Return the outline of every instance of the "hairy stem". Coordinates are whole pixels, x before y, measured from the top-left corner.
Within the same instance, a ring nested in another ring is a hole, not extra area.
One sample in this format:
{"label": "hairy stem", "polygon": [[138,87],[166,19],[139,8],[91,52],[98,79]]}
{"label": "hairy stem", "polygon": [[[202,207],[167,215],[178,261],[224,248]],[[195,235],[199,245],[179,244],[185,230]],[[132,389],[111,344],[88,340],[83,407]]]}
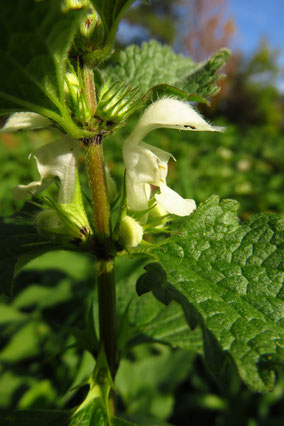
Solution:
{"label": "hairy stem", "polygon": [[110,208],[109,204],[106,180],[103,155],[102,140],[101,135],[96,135],[93,139],[89,140],[86,150],[86,163],[87,171],[92,203],[95,231],[97,237],[102,243],[111,236],[110,218]]}
{"label": "hairy stem", "polygon": [[99,310],[99,319],[100,337],[101,341],[104,346],[111,373],[113,377],[116,369],[116,312],[115,289],[114,266],[114,261],[113,257],[110,253],[110,248],[112,245],[111,237],[110,210],[105,173],[102,144],[101,136],[97,135],[94,139],[87,141],[86,154],[86,164],[92,202],[96,242],[99,248],[96,252],[98,259],[98,288]]}
{"label": "hairy stem", "polygon": [[93,115],[95,114],[97,106],[96,98],[96,94],[94,81],[94,77],[93,72],[89,67],[85,66],[83,70],[84,90],[87,104],[91,111]]}
{"label": "hairy stem", "polygon": [[[98,134],[92,138],[84,141],[86,148],[86,166],[93,210],[93,217],[95,232],[95,250],[98,260],[98,291],[100,340],[104,348],[109,367],[112,377],[115,377],[116,367],[117,341],[116,306],[114,263],[114,259],[112,249],[110,210],[107,187],[102,142],[102,136]],[[83,71],[85,92],[87,103],[94,116],[96,108],[96,97],[93,77],[93,73],[89,67],[85,66]],[[115,405],[115,396],[112,390],[109,396],[109,409],[111,414],[114,415]]]}

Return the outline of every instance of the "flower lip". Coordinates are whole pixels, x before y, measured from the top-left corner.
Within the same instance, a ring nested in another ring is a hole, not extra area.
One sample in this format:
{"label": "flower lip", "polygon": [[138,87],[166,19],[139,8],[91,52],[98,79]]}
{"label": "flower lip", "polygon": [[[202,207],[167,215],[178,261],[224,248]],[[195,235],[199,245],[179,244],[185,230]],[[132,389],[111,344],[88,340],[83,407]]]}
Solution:
{"label": "flower lip", "polygon": [[160,194],[155,194],[155,198],[159,205],[169,213],[174,214],[180,216],[186,216],[191,214],[196,208],[196,204],[194,200],[190,199],[185,199],[181,197],[178,193],[174,191],[165,184],[160,184]]}

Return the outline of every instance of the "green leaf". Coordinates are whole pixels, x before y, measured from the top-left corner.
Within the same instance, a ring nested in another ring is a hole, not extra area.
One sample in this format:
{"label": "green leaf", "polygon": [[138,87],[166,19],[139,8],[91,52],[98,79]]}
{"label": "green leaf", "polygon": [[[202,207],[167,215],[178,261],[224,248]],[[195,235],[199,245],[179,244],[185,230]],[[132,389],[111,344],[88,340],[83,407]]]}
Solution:
{"label": "green leaf", "polygon": [[[201,353],[203,345],[202,332],[198,327],[194,330],[189,329],[182,309],[179,304],[173,301],[166,307],[150,293],[145,294],[141,297],[137,297],[134,284],[142,273],[145,260],[138,259],[129,263],[129,259],[117,258],[117,307],[118,313],[121,318],[118,335],[118,342],[119,348],[123,353],[130,348],[145,342],[157,342],[167,344],[174,348],[185,348],[191,351]],[[154,280],[159,277],[155,277]]]}
{"label": "green leaf", "polygon": [[[213,196],[208,201],[201,204],[195,213],[188,217],[175,236],[159,248],[150,250],[150,254],[162,265],[148,265],[147,274],[138,281],[138,288],[146,289],[146,279],[156,297],[165,303],[175,299],[182,306],[188,322],[193,327],[199,323],[203,329],[204,339],[204,349],[207,361],[217,372],[221,367],[220,362],[223,362],[220,349],[233,360],[243,381],[255,391],[268,391],[274,386],[274,376],[272,370],[275,364],[283,364],[284,327],[283,314],[284,310],[283,297],[283,221],[275,215],[261,214],[253,216],[240,226],[236,213],[238,207],[237,202],[230,200],[219,201],[218,196]],[[157,268],[163,269],[159,281]]]}
{"label": "green leaf", "polygon": [[21,322],[25,321],[27,317],[26,314],[21,312],[13,306],[0,303],[0,326],[5,325],[6,325],[11,322]]}
{"label": "green leaf", "polygon": [[25,222],[13,219],[8,219],[2,218],[0,221],[0,259],[1,277],[0,292],[6,292],[7,294],[11,294],[14,277],[24,265],[32,259],[52,250],[57,250],[67,248],[54,242],[44,240],[38,233],[35,227],[32,223]]}
{"label": "green leaf", "polygon": [[107,414],[104,410],[102,406],[95,402],[98,402],[96,401],[92,401],[85,407],[81,410],[73,417],[72,418],[69,424],[71,426],[82,426],[80,425],[88,426],[95,425],[100,426],[104,426],[106,425],[108,420],[107,418]]}
{"label": "green leaf", "polygon": [[[96,10],[99,14],[103,24],[107,38],[109,43],[113,43],[114,39],[119,23],[123,16],[134,1],[135,0],[91,0],[92,3]],[[144,0],[144,2],[148,3],[148,0]]]}
{"label": "green leaf", "polygon": [[147,43],[143,43],[141,48],[135,45],[131,45],[119,53],[116,64],[108,66],[104,71],[106,77],[110,77],[114,82],[119,80],[133,87],[138,86],[142,92],[150,94],[154,96],[169,95],[174,95],[179,98],[187,100],[198,101],[204,101],[203,97],[208,97],[213,95],[219,90],[216,84],[220,77],[216,72],[224,65],[228,58],[229,54],[228,50],[224,49],[220,50],[207,61],[203,63],[195,63],[190,58],[175,54],[169,46],[163,46],[154,40]]}
{"label": "green leaf", "polygon": [[130,5],[135,1],[133,0],[90,0],[99,14],[101,18],[106,32],[109,33],[114,30],[114,26],[116,31],[119,22],[121,18]]}
{"label": "green leaf", "polygon": [[142,332],[144,337],[151,338],[157,342],[171,345],[174,348],[184,348],[195,353],[202,353],[202,346],[203,344],[201,328],[197,327],[193,330],[189,329],[185,316],[179,304],[173,301],[171,301],[169,305],[162,308],[152,320],[140,327],[140,332]]}
{"label": "green leaf", "polygon": [[45,325],[41,324],[37,324],[33,322],[29,322],[17,331],[9,341],[5,347],[1,350],[0,355],[0,361],[3,361],[7,363],[19,362],[31,358],[39,353],[42,346],[43,339],[47,337],[48,329]]}
{"label": "green leaf", "polygon": [[70,117],[64,102],[64,80],[67,55],[77,28],[86,11],[85,9],[63,13],[60,2],[56,0],[50,0],[46,2],[36,2],[32,0],[15,0],[11,2],[6,2],[5,7],[1,7],[0,26],[0,53],[1,57],[0,74],[0,114],[6,114],[17,111],[32,111],[51,118],[65,129],[68,127],[69,133],[73,133],[75,137],[79,130],[75,126]]}
{"label": "green leaf", "polygon": [[126,420],[121,418],[116,417],[112,417],[112,426],[138,426],[137,424]]}
{"label": "green leaf", "polygon": [[120,364],[116,378],[116,387],[127,409],[127,414],[131,415],[135,420],[137,415],[142,415],[147,416],[161,420],[165,420],[170,417],[173,409],[174,401],[173,393],[176,387],[184,380],[191,369],[195,355],[184,350],[174,351],[167,347],[160,345],[141,345],[131,352],[131,357],[122,360]]}

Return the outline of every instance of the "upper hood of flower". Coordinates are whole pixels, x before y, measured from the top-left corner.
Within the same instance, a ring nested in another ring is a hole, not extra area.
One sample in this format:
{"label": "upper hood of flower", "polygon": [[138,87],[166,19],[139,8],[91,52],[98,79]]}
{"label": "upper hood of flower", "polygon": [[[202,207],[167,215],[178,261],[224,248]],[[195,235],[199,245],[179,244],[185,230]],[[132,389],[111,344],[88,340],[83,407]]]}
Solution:
{"label": "upper hood of flower", "polygon": [[192,106],[185,102],[169,98],[163,98],[151,104],[143,114],[134,130],[129,138],[133,141],[139,141],[149,132],[157,128],[170,128],[188,131],[223,131],[224,129],[218,126],[213,126],[205,121],[200,114],[195,111]]}
{"label": "upper hood of flower", "polygon": [[4,126],[0,130],[1,133],[7,133],[14,132],[22,130],[32,130],[36,129],[45,128],[52,126],[52,121],[45,117],[39,114],[31,112],[18,112],[9,116]]}

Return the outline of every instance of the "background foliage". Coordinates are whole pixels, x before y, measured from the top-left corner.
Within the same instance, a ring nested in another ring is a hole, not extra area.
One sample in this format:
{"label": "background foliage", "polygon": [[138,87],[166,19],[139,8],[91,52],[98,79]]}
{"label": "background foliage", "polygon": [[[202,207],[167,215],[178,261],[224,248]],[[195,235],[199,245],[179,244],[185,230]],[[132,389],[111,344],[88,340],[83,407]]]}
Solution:
{"label": "background foliage", "polygon": [[[178,160],[170,164],[169,185],[186,197],[193,198],[199,203],[214,193],[223,198],[234,198],[240,202],[240,214],[243,219],[262,211],[282,214],[284,210],[282,192],[284,180],[283,171],[284,145],[283,124],[281,117],[283,110],[283,100],[270,75],[276,75],[275,58],[267,45],[261,45],[259,50],[249,62],[239,56],[232,61],[229,77],[223,84],[223,90],[210,109],[203,109],[205,116],[211,116],[213,121],[226,127],[225,134],[180,133],[169,130],[157,130],[151,136],[151,143],[173,153]],[[39,409],[56,408],[59,414],[77,404],[82,398],[86,389],[82,386],[92,370],[93,362],[89,354],[75,347],[74,327],[83,330],[87,313],[96,301],[93,282],[94,260],[81,254],[57,252],[48,254],[31,262],[17,278],[13,297],[0,296],[0,405],[2,414],[15,408],[22,409],[30,408]],[[143,271],[144,261],[130,262],[120,259],[118,263],[118,296],[121,318],[130,301],[129,312],[131,323],[143,331],[145,338],[141,345],[130,351],[122,362],[118,374],[119,409],[133,421],[146,422],[154,418],[155,425],[166,424],[182,425],[190,417],[192,423],[224,425],[281,425],[284,414],[283,406],[284,374],[279,368],[275,390],[267,395],[250,392],[241,382],[235,370],[229,364],[218,381],[212,376],[201,357],[200,329],[191,334],[187,349],[172,351],[169,347],[149,342],[149,338],[160,338],[150,320],[166,324],[165,329],[170,334],[172,324],[180,323],[180,334],[172,336],[173,348],[179,341],[188,339],[185,326],[174,301],[170,304],[170,314],[165,315],[164,306],[150,294],[135,299],[135,282]],[[13,201],[12,190],[17,184],[28,182],[37,176],[33,162],[28,160],[28,154],[38,146],[53,138],[52,132],[40,131],[22,135],[2,135],[0,144],[1,164],[0,214],[6,216],[16,212],[22,205]],[[179,36],[177,19],[171,19],[174,24],[170,32],[166,32],[169,11],[177,18],[170,2],[152,2],[161,13],[155,14],[145,5],[143,15],[133,8],[126,19],[135,24],[138,15],[157,38],[174,42]],[[105,150],[106,159],[111,172],[117,183],[122,183],[123,171],[120,146],[137,119],[133,117],[126,126],[108,140]]]}

